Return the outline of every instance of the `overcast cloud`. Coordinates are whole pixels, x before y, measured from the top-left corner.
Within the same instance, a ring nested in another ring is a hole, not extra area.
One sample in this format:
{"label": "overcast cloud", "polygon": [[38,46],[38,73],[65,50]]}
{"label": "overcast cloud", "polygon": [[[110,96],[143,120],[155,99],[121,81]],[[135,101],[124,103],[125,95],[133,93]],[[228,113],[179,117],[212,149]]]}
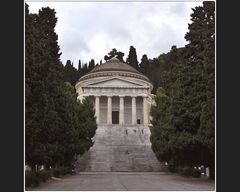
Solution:
{"label": "overcast cloud", "polygon": [[149,58],[157,57],[162,53],[166,53],[170,50],[172,45],[179,47],[183,46],[187,43],[184,38],[185,35],[188,30],[188,24],[190,20],[191,9],[202,4],[201,2],[28,2],[30,13],[37,13],[40,8],[48,6],[55,9],[58,20],[56,30],[59,39],[58,41],[62,54],[61,59],[65,65],[67,58],[73,61],[76,68],[80,58],[84,63],[93,58],[96,63],[100,61],[113,48],[125,53],[124,60],[128,54],[130,45],[133,45],[137,51],[138,61],[140,61],[143,54],[147,54]]}

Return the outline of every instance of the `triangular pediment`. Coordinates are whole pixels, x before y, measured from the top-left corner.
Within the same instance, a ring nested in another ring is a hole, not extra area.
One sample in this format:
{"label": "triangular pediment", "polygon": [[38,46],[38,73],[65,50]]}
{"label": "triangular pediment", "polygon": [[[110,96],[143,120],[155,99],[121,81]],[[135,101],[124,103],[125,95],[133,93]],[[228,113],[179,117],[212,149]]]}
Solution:
{"label": "triangular pediment", "polygon": [[113,77],[113,78],[106,79],[96,82],[92,83],[94,82],[88,84],[88,85],[85,86],[90,87],[143,87],[144,85],[132,81],[117,77]]}

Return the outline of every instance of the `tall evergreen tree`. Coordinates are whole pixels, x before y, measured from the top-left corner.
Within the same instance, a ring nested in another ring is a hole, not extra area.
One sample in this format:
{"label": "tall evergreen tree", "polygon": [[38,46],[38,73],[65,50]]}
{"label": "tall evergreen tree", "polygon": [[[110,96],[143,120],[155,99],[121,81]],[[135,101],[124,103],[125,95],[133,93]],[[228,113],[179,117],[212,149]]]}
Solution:
{"label": "tall evergreen tree", "polygon": [[136,50],[133,46],[130,46],[129,54],[126,60],[127,63],[136,69],[138,69],[139,68],[138,63],[137,57]]}
{"label": "tall evergreen tree", "polygon": [[30,14],[26,10],[26,38],[28,42],[26,45],[26,67],[27,71],[26,76],[27,81],[26,92],[32,94],[27,96],[26,109],[26,142],[27,150],[26,160],[32,167],[36,164],[43,164],[49,160],[49,156],[51,152],[51,146],[49,145],[54,131],[57,127],[58,121],[58,115],[55,110],[54,103],[54,96],[57,92],[59,86],[62,82],[62,66],[59,60],[59,47],[57,44],[57,36],[54,30],[55,25],[57,20],[55,16],[55,12],[49,8],[42,8],[38,14]]}
{"label": "tall evergreen tree", "polygon": [[63,71],[64,77],[64,81],[70,82],[72,85],[76,85],[75,84],[79,77],[79,74],[77,70],[73,65],[73,63],[69,60],[67,60],[66,64]]}
{"label": "tall evergreen tree", "polygon": [[94,59],[91,59],[88,66],[89,71],[90,71],[95,67],[95,63]]}
{"label": "tall evergreen tree", "polygon": [[[28,5],[26,5],[26,93],[26,163],[34,169],[35,165],[45,165],[46,167],[62,165],[70,165],[74,159],[74,156],[88,149],[92,143],[91,138],[95,132],[96,127],[94,122],[89,123],[89,130],[84,118],[88,118],[94,121],[94,114],[89,112],[87,117],[81,117],[81,113],[87,106],[87,110],[94,111],[91,105],[85,105],[77,103],[77,96],[72,86],[68,84],[64,83],[63,66],[59,59],[60,55],[59,51],[59,47],[57,43],[57,35],[54,30],[57,20],[54,10],[47,7],[40,10],[38,14],[30,14],[28,10]],[[70,61],[68,61],[69,67],[73,67]]]}
{"label": "tall evergreen tree", "polygon": [[[156,107],[152,108],[153,122],[153,131],[151,136],[151,140],[153,145],[153,149],[159,159],[167,161],[175,166],[191,166],[204,165],[210,167],[210,177],[214,178],[214,104],[214,52],[214,39],[215,33],[214,28],[215,16],[215,7],[214,2],[203,2],[203,6],[195,7],[191,16],[193,21],[189,26],[189,31],[185,37],[189,43],[185,48],[180,51],[182,58],[178,64],[168,71],[165,77],[173,73],[173,78],[168,77],[165,85],[167,97],[161,99],[161,93],[157,93],[156,100]],[[171,54],[176,55],[177,51],[176,47],[172,47]]]}
{"label": "tall evergreen tree", "polygon": [[37,17],[37,14],[30,14],[27,3],[25,6],[25,11],[26,19],[25,17],[26,28],[25,32],[26,32],[25,67],[25,85],[26,89],[25,96],[26,96],[25,111],[26,123],[25,127],[26,132],[25,137],[26,145],[26,161],[34,170],[35,164],[39,164],[43,161],[41,157],[42,149],[38,147],[40,142],[39,137],[41,130],[41,122],[38,117],[43,118],[44,108],[39,108],[44,102],[45,97],[41,97],[44,87],[44,83],[39,73],[41,69],[37,63],[39,63],[41,52],[41,48],[37,40],[37,25],[36,21]]}
{"label": "tall evergreen tree", "polygon": [[193,12],[191,16],[192,23],[189,26],[189,31],[185,37],[189,43],[187,46],[187,55],[189,59],[189,63],[191,67],[198,68],[199,83],[198,85],[199,87],[195,94],[201,93],[202,97],[201,102],[198,113],[197,118],[199,118],[199,128],[198,133],[199,139],[202,145],[201,149],[202,159],[205,165],[209,166],[211,170],[210,171],[211,177],[214,177],[214,172],[215,138],[215,122],[214,115],[215,107],[214,109],[215,93],[215,2],[211,1],[209,2],[203,2],[203,6],[196,7]]}
{"label": "tall evergreen tree", "polygon": [[148,77],[150,77],[150,63],[148,58],[146,54],[144,54],[141,59],[141,63],[139,65],[139,69],[142,73]]}
{"label": "tall evergreen tree", "polygon": [[82,67],[81,60],[79,58],[78,67],[78,71],[80,71]]}

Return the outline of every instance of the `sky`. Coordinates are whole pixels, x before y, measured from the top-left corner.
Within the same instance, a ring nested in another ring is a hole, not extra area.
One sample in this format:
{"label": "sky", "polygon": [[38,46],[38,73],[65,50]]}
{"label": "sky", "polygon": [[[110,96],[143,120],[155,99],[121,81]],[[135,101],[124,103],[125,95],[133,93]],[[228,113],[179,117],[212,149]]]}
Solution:
{"label": "sky", "polygon": [[37,13],[40,8],[48,6],[55,9],[58,20],[55,30],[58,35],[58,43],[60,47],[60,52],[62,52],[61,59],[64,65],[69,58],[77,69],[79,59],[84,63],[94,59],[97,64],[101,59],[104,63],[104,56],[114,48],[124,53],[124,60],[128,56],[130,45],[135,46],[139,63],[143,54],[147,54],[148,58],[158,57],[160,54],[169,52],[172,46],[183,47],[187,43],[184,37],[188,29],[188,25],[190,22],[190,15],[194,7],[202,5],[202,2],[27,2],[30,13]]}

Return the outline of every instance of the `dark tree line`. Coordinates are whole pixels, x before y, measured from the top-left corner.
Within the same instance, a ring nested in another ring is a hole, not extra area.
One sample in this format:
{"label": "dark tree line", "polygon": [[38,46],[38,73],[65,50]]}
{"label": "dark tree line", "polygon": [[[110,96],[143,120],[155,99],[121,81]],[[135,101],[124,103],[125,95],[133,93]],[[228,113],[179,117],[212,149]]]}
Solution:
{"label": "dark tree line", "polygon": [[65,65],[63,65],[63,75],[64,81],[69,82],[71,83],[74,87],[78,79],[84,75],[89,72],[94,68],[97,66],[102,64],[102,60],[101,59],[99,63],[95,63],[95,61],[96,60],[92,59],[90,61],[84,64],[81,63],[81,60],[79,60],[78,67],[78,69],[75,68],[72,61],[71,60],[67,60]]}
{"label": "dark tree line", "polygon": [[34,171],[36,166],[45,165],[45,168],[61,166],[71,166],[75,159],[76,155],[82,154],[93,145],[92,137],[94,136],[96,128],[96,123],[94,115],[94,109],[88,98],[81,103],[77,101],[77,95],[72,85],[64,80],[65,72],[71,70],[72,65],[69,61],[64,69],[59,59],[61,53],[57,42],[58,37],[54,30],[57,20],[54,10],[48,7],[40,9],[38,14],[30,14],[26,3],[26,20],[26,55],[25,62],[26,66],[25,83],[26,96],[25,111],[25,142],[26,149],[25,154],[26,160],[26,164],[31,166]]}

